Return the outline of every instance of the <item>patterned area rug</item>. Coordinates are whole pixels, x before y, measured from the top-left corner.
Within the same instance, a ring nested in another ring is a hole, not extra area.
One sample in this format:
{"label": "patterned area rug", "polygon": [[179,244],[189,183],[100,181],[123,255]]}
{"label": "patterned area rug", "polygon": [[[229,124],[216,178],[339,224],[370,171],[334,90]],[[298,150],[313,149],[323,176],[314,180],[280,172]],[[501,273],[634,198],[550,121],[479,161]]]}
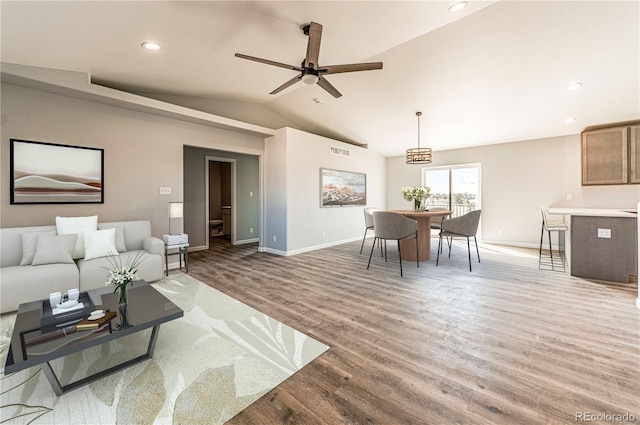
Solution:
{"label": "patterned area rug", "polygon": [[[220,424],[228,420],[328,349],[325,345],[184,274],[174,274],[152,285],[184,310],[184,317],[161,325],[153,358],[57,398],[39,366],[1,378],[0,423],[22,424]],[[111,365],[144,353],[150,334],[148,330],[54,361],[52,366],[63,385]],[[4,369],[15,314],[0,315],[1,337],[1,364]]]}

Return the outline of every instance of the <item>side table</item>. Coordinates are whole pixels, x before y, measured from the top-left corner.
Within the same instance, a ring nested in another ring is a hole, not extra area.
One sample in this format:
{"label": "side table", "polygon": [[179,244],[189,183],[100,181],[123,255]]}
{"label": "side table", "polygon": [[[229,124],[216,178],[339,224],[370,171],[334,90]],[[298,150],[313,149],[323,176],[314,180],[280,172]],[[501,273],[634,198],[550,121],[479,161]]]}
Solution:
{"label": "side table", "polygon": [[[168,276],[168,257],[174,255],[178,255],[180,264],[180,270],[182,270],[182,262],[184,257],[186,273],[188,273],[188,251],[189,243],[183,244],[174,244],[170,245],[165,243],[165,275]],[[168,252],[175,249],[177,249],[177,252]]]}

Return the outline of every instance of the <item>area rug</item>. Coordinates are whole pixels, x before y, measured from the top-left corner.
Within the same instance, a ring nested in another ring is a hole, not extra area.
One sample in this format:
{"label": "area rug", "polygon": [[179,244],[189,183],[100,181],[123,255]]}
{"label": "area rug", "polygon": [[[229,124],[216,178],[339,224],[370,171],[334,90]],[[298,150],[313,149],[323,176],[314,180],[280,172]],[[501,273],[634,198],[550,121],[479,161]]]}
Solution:
{"label": "area rug", "polygon": [[[327,346],[182,273],[176,273],[152,285],[185,311],[184,317],[161,325],[153,358],[57,398],[40,368],[36,367],[1,378],[0,424],[222,424],[327,350]],[[144,353],[150,334],[148,330],[51,362],[63,385],[118,362]],[[2,369],[6,360],[15,314],[6,314],[0,317],[1,335],[0,342]]]}

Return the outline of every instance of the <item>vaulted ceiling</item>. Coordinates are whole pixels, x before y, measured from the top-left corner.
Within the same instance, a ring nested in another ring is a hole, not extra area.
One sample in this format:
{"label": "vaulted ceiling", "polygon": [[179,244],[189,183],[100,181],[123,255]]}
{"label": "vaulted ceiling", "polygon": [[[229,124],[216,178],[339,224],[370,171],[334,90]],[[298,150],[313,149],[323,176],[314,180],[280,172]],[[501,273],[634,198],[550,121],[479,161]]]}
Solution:
{"label": "vaulted ceiling", "polygon": [[[390,157],[418,144],[416,111],[421,111],[421,144],[439,150],[573,134],[589,126],[640,119],[640,1],[470,1],[466,8],[454,14],[447,9],[456,1],[308,1],[298,2],[194,1],[153,2],[69,1],[1,1],[1,62],[90,73],[95,83],[171,101],[224,116],[274,128],[287,125],[348,142],[364,144]],[[307,40],[300,27],[311,21],[323,24],[320,65],[383,61],[383,70],[333,75],[326,77],[344,96],[336,99],[316,85],[297,84],[274,96],[268,93],[296,75],[294,71],[236,58],[236,52],[298,66],[305,57]],[[140,47],[143,41],[156,41],[162,49],[151,52]],[[571,82],[582,82],[581,89],[570,91],[565,88]]]}

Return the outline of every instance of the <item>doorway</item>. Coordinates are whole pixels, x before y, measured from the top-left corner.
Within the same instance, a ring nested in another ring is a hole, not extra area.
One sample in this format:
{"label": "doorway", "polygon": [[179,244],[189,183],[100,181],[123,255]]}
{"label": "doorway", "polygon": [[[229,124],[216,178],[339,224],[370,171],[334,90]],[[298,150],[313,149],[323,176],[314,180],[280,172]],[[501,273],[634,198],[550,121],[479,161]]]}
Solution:
{"label": "doorway", "polygon": [[216,245],[235,244],[236,237],[235,226],[235,184],[236,160],[227,158],[206,156],[205,172],[206,188],[206,217],[207,221],[206,225],[208,230],[207,249],[209,249],[213,240]]}

